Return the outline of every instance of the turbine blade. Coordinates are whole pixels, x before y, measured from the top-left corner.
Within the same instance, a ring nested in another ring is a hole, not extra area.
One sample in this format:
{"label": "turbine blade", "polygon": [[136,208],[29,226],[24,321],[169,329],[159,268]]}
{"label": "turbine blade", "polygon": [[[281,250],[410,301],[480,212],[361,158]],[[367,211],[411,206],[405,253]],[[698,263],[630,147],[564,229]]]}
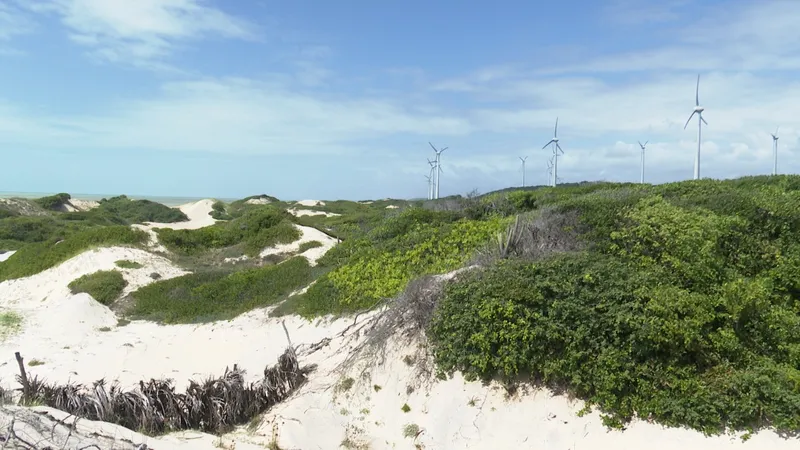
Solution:
{"label": "turbine blade", "polygon": [[703,119],[702,114],[699,115],[701,121],[707,125],[708,125],[708,124],[704,118]]}
{"label": "turbine blade", "polygon": [[644,148],[644,144],[641,143],[641,141],[636,141],[639,143],[640,147]]}
{"label": "turbine blade", "polygon": [[776,130],[774,136],[776,136],[777,138],[779,127],[780,126],[776,127]]}
{"label": "turbine blade", "polygon": [[543,146],[542,149],[544,149],[552,143],[555,142],[552,138],[548,143]]}
{"label": "turbine blade", "polygon": [[699,106],[699,87],[700,75],[699,73],[697,78],[696,93],[696,106]]}
{"label": "turbine blade", "polygon": [[696,114],[696,111],[693,111],[690,115],[684,127],[685,130],[694,115]]}
{"label": "turbine blade", "polygon": [[554,133],[554,137],[557,137],[558,120],[558,117],[557,117],[555,125]]}
{"label": "turbine blade", "polygon": [[558,143],[556,143],[556,147],[559,152],[560,150],[563,155],[564,151],[563,150]]}
{"label": "turbine blade", "polygon": [[439,153],[441,153],[448,149],[450,147],[446,147],[440,150],[439,149]]}
{"label": "turbine blade", "polygon": [[434,151],[438,151],[437,150],[430,141],[429,144]]}
{"label": "turbine blade", "polygon": [[645,147],[647,145],[649,141],[646,141],[644,144]]}

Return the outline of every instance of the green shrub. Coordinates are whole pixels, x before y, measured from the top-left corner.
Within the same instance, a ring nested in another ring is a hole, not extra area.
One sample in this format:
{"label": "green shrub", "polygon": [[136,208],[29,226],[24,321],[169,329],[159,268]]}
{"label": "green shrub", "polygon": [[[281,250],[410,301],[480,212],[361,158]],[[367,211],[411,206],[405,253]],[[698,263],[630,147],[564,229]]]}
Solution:
{"label": "green shrub", "polygon": [[132,294],[135,304],[131,311],[131,317],[171,323],[194,323],[232,318],[244,312],[260,307],[269,306],[281,300],[294,291],[309,284],[313,280],[315,272],[304,257],[295,257],[281,264],[228,273],[214,272],[191,274],[154,283],[139,289]]}
{"label": "green shrub", "polygon": [[33,275],[57,265],[89,249],[102,246],[125,245],[135,246],[143,244],[148,241],[148,236],[145,232],[125,226],[110,226],[89,229],[71,234],[62,240],[50,239],[44,242],[29,244],[20,248],[14,256],[0,265],[0,281]]}
{"label": "green shrub", "polygon": [[123,195],[101,200],[98,207],[88,212],[91,215],[97,215],[110,214],[125,220],[128,224],[149,222],[164,223],[170,223],[187,221],[188,217],[183,212],[176,208],[171,208],[162,204],[148,200],[132,200]]}
{"label": "green shrub", "polygon": [[290,243],[300,238],[300,233],[292,223],[289,216],[286,212],[272,208],[263,207],[248,211],[241,216],[229,222],[219,223],[212,226],[191,230],[156,229],[161,243],[171,251],[187,255],[197,255],[213,249],[225,248],[242,243],[246,254],[254,257],[265,248],[278,244]]}
{"label": "green shrub", "polygon": [[143,267],[143,265],[135,261],[125,260],[119,260],[115,262],[116,266],[125,269],[138,269]]}
{"label": "green shrub", "polygon": [[358,311],[372,306],[383,299],[391,297],[402,291],[413,278],[427,274],[446,272],[460,267],[471,258],[475,250],[486,244],[493,235],[506,227],[508,220],[496,218],[485,221],[456,220],[458,216],[448,213],[440,213],[419,209],[409,209],[372,230],[365,238],[348,241],[332,249],[320,262],[322,266],[332,267],[331,271],[319,279],[307,292],[292,299],[278,309],[276,313],[296,312],[307,317],[332,313],[336,314]]}
{"label": "green shrub", "polygon": [[321,242],[317,241],[307,241],[302,243],[299,246],[299,252],[302,253],[313,248],[316,248],[324,246]]}
{"label": "green shrub", "polygon": [[798,381],[800,377],[800,316],[771,292],[767,280],[744,280],[727,286],[722,296],[694,293],[662,282],[663,272],[634,268],[607,255],[583,254],[560,256],[538,264],[507,262],[450,286],[435,315],[430,332],[437,364],[444,371],[462,370],[467,377],[488,379],[497,376],[510,380],[520,374],[528,374],[546,384],[563,388],[599,407],[616,420],[625,421],[635,415],[650,416],[667,425],[692,427],[707,432],[721,431],[722,427],[744,428],[771,425],[786,431],[800,428]]}
{"label": "green shrub", "polygon": [[66,193],[60,193],[58,194],[44,197],[32,200],[38,205],[47,210],[58,210],[62,208],[71,198],[70,194]]}
{"label": "green shrub", "polygon": [[100,271],[82,276],[72,281],[68,286],[73,294],[83,293],[87,293],[100,303],[105,305],[109,305],[115,301],[120,296],[127,284],[121,273],[115,270],[110,270],[106,271]]}

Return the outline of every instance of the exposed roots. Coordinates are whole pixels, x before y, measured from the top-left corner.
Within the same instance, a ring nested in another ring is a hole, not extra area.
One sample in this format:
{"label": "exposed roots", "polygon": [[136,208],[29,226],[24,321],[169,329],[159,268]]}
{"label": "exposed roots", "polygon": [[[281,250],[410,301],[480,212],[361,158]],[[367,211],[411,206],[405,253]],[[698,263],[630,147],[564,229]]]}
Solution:
{"label": "exposed roots", "polygon": [[89,386],[78,384],[51,385],[35,377],[29,380],[30,392],[28,397],[22,399],[25,404],[43,404],[66,412],[81,418],[118,424],[145,434],[154,435],[183,429],[196,429],[212,433],[221,433],[237,425],[246,423],[254,417],[285,399],[304,383],[313,367],[300,367],[294,349],[290,347],[279,357],[277,365],[265,368],[263,379],[247,385],[244,380],[244,371],[235,366],[219,378],[210,378],[200,384],[192,380],[185,393],[176,393],[171,379],[161,380],[140,381],[138,388],[124,392],[116,382],[108,386],[102,379]]}

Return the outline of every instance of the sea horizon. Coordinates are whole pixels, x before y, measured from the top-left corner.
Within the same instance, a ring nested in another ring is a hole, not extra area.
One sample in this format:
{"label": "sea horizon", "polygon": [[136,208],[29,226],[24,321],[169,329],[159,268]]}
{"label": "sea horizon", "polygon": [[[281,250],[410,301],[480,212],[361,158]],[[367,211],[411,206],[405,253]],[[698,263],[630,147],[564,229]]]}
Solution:
{"label": "sea horizon", "polygon": [[[163,204],[167,206],[178,206],[208,198],[212,198],[227,202],[237,200],[219,197],[198,197],[176,196],[137,195],[125,194],[104,194],[70,193],[71,197],[76,200],[99,201],[104,198],[109,198],[121,195],[125,195],[129,198],[135,200],[148,200]],[[0,191],[0,198],[25,198],[27,199],[38,198],[58,194],[54,192],[29,192],[7,191]]]}

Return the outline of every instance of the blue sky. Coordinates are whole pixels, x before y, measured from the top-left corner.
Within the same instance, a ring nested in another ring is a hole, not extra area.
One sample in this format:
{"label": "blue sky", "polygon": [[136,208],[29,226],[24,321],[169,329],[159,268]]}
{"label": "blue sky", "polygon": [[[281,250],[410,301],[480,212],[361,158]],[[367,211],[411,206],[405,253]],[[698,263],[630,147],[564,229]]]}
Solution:
{"label": "blue sky", "polygon": [[416,197],[425,196],[430,142],[450,148],[443,154],[442,195],[497,189],[521,183],[519,156],[527,156],[527,184],[545,184],[548,152],[541,148],[550,139],[556,116],[560,117],[559,136],[565,153],[558,166],[562,181],[601,180],[639,180],[639,140],[648,140],[646,180],[660,182],[692,178],[697,127],[682,128],[693,107],[695,77],[701,72],[700,97],[709,126],[704,128],[702,176],[719,178],[771,172],[771,133],[780,124],[779,172],[799,172],[797,150],[800,110],[800,1],[632,0],[536,2],[528,1],[439,1],[99,0],[0,0],[0,191],[108,193],[147,195],[240,197],[264,192],[286,199]]}

